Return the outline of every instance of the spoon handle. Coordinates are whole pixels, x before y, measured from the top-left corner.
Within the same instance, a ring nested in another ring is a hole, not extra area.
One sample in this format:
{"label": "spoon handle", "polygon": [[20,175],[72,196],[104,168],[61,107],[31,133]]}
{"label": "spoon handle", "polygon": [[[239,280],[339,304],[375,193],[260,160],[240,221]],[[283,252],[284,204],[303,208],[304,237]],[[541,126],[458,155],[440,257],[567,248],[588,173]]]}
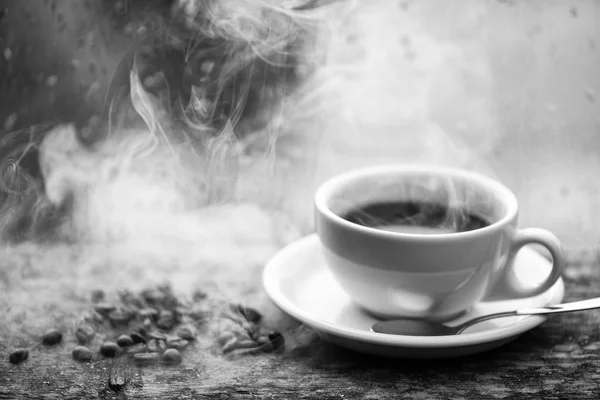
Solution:
{"label": "spoon handle", "polygon": [[524,309],[520,309],[516,311],[516,315],[531,315],[548,314],[561,313],[585,310],[600,308],[600,297],[591,299],[561,304],[553,305],[543,307]]}
{"label": "spoon handle", "polygon": [[600,308],[600,297],[591,299],[567,303],[534,308],[521,309],[513,311],[504,312],[480,316],[464,323],[456,327],[458,335],[469,327],[478,323],[486,321],[494,318],[515,316],[524,315],[535,315],[554,314],[578,311]]}

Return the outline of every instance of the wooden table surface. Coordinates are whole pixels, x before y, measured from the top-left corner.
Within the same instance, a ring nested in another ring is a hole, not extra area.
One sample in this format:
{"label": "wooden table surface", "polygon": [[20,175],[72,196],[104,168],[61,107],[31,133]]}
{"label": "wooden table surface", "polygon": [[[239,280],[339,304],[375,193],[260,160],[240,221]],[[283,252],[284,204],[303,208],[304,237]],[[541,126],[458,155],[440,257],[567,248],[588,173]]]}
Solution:
{"label": "wooden table surface", "polygon": [[[2,350],[0,368],[0,399],[57,398],[151,398],[170,399],[189,398],[212,399],[241,398],[301,399],[306,398],[331,399],[349,399],[356,398],[379,399],[415,398],[419,399],[532,398],[559,399],[600,398],[600,310],[554,316],[544,323],[502,347],[485,353],[455,359],[431,360],[387,359],[364,355],[321,341],[311,329],[302,326],[283,315],[276,316],[280,328],[286,330],[287,350],[279,354],[246,355],[234,358],[210,355],[192,346],[185,351],[182,364],[170,367],[159,365],[141,367],[132,365],[121,359],[98,359],[90,363],[79,363],[71,359],[72,343],[66,342],[55,348],[39,347],[31,351],[29,359],[20,365],[8,364],[6,349]],[[569,262],[564,277],[566,288],[565,302],[600,296],[600,264],[596,253],[569,253]],[[122,379],[123,386],[109,384],[112,380]]]}

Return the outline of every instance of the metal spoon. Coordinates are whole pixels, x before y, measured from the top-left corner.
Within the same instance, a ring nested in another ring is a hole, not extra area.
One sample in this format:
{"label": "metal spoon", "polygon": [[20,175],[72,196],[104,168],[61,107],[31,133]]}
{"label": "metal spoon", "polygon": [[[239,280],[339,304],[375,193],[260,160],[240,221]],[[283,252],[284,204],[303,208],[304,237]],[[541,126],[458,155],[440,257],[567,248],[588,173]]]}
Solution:
{"label": "metal spoon", "polygon": [[480,316],[455,326],[449,326],[445,324],[437,322],[414,319],[398,319],[382,321],[372,324],[371,330],[374,332],[389,334],[419,336],[429,336],[458,335],[472,325],[495,318],[526,315],[539,315],[563,313],[600,308],[600,298],[592,299],[543,307],[522,309],[513,311],[502,312]]}

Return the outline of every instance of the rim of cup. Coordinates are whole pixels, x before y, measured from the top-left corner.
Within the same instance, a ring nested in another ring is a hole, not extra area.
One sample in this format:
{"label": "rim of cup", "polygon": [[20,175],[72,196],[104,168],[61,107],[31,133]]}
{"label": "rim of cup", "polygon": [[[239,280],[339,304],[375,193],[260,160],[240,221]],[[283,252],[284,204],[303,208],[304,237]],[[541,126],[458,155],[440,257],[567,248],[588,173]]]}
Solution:
{"label": "rim of cup", "polygon": [[[333,222],[354,230],[368,234],[392,238],[403,238],[408,239],[413,238],[421,240],[426,238],[432,240],[464,237],[478,235],[503,226],[517,216],[518,210],[518,202],[514,193],[503,184],[492,178],[482,174],[459,168],[435,165],[419,164],[388,164],[365,167],[348,171],[337,175],[327,180],[321,184],[315,193],[314,204],[318,212]],[[343,186],[350,182],[376,174],[393,173],[392,172],[430,174],[434,176],[440,176],[460,178],[472,180],[495,194],[495,198],[502,202],[506,209],[503,217],[487,226],[472,231],[430,234],[394,232],[361,225],[348,221],[330,210],[328,203],[333,194]]]}

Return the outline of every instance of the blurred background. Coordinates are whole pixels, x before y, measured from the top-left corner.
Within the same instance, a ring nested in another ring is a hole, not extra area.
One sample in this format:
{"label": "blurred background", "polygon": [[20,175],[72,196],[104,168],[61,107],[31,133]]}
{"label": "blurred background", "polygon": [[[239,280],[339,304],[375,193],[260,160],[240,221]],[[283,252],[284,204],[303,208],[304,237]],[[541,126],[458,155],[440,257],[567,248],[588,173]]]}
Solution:
{"label": "blurred background", "polygon": [[[317,182],[347,166],[342,159],[361,157],[364,163],[394,160],[431,162],[466,165],[491,173],[515,191],[521,205],[521,225],[543,227],[554,231],[570,247],[597,247],[600,242],[600,60],[600,2],[593,0],[490,0],[475,2],[470,6],[455,2],[399,2],[409,12],[406,24],[418,21],[429,30],[428,35],[459,43],[462,52],[454,55],[452,48],[432,79],[428,79],[427,116],[443,134],[432,133],[426,146],[415,147],[410,143],[415,132],[410,123],[402,128],[413,133],[402,136],[382,128],[380,136],[364,130],[374,126],[373,119],[354,123],[356,131],[330,136],[319,143],[321,154],[312,160],[319,170]],[[84,0],[0,0],[0,133],[4,135],[17,129],[37,124],[74,121],[79,129],[87,129],[98,121],[112,80],[124,55],[161,23],[169,9],[170,1]],[[395,24],[391,20],[375,23],[369,19],[385,15],[374,8],[386,2],[360,3],[348,17],[348,21],[368,22],[381,28],[376,32],[362,32],[363,37],[386,37],[385,28]],[[437,151],[448,146],[470,149],[471,162],[455,162],[452,157],[464,157],[462,152],[445,152],[442,158]],[[379,44],[389,50],[396,46],[414,46],[416,52],[430,44],[416,40]],[[418,88],[407,92],[402,104],[411,104],[411,96],[422,92]],[[347,49],[339,46],[330,57],[345,58]],[[398,87],[401,91],[415,83],[408,78]],[[308,204],[311,198],[307,194],[297,200]],[[437,44],[428,54],[438,54],[441,47]],[[364,44],[375,47],[377,42],[365,40]],[[458,64],[448,63],[455,55]],[[340,151],[346,157],[335,158]],[[380,110],[382,119],[389,115]],[[472,69],[460,67],[469,63]],[[370,100],[364,99],[366,109]]]}

